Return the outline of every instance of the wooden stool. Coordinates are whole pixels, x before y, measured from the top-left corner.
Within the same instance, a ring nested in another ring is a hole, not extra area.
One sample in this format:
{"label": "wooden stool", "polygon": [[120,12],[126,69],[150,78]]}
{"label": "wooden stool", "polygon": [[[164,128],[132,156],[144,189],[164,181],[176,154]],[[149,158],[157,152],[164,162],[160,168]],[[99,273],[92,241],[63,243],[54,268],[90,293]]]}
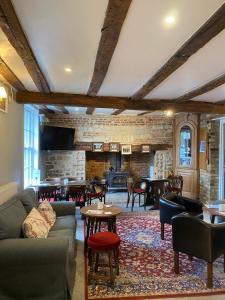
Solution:
{"label": "wooden stool", "polygon": [[[88,278],[88,283],[90,284],[92,279],[95,277],[95,278],[109,279],[112,285],[113,284],[114,284],[115,277],[113,273],[113,259],[114,261],[116,272],[116,274],[119,275],[119,251],[120,239],[118,235],[114,233],[110,232],[97,232],[89,237],[88,241],[89,253],[89,260],[90,270]],[[110,274],[109,278],[106,276],[96,274],[98,270],[99,264],[99,255],[102,254],[106,254],[108,257],[108,265],[105,265],[109,267]],[[95,268],[94,266],[95,263]]]}

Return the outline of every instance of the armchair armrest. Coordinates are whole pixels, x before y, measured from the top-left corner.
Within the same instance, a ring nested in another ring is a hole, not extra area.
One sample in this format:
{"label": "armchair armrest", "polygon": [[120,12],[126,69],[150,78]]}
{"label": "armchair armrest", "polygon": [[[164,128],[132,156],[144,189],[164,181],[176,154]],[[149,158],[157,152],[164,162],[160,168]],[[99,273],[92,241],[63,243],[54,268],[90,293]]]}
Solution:
{"label": "armchair armrest", "polygon": [[53,202],[49,203],[51,204],[53,208],[56,213],[56,216],[58,216],[73,215],[74,217],[76,210],[76,206],[74,202],[62,201],[55,201],[57,202]]}
{"label": "armchair armrest", "polygon": [[159,202],[160,214],[160,220],[162,223],[166,223],[171,224],[171,219],[172,217],[185,211],[187,211],[186,210],[184,206],[171,201],[163,198],[161,197]]}

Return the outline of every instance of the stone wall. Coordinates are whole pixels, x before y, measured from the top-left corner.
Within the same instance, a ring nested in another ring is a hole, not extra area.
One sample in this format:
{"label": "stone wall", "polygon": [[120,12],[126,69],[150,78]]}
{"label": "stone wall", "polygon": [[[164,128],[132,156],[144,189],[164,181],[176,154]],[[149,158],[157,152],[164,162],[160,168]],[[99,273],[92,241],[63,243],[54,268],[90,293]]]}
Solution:
{"label": "stone wall", "polygon": [[78,180],[85,180],[85,151],[75,151],[56,150],[52,151],[40,151],[40,164],[41,174],[42,180],[48,177],[65,177],[70,176],[74,177]]}
{"label": "stone wall", "polygon": [[219,121],[207,121],[203,118],[201,121],[201,128],[206,128],[208,133],[208,159],[207,170],[200,169],[200,199],[205,202],[209,201],[218,200],[218,190],[219,168],[219,141],[220,129],[220,125]]}
{"label": "stone wall", "polygon": [[[49,123],[48,125],[75,128],[75,132],[74,143],[82,143],[101,142],[105,143],[116,142],[122,144],[131,144],[134,146],[144,144],[159,144],[157,145],[168,144],[172,149],[173,137],[173,119],[153,116],[103,116],[73,115],[51,114],[53,115],[48,115]],[[121,161],[121,170],[128,171],[135,177],[148,176],[150,165],[154,166],[154,157],[153,152],[149,153],[142,153],[138,152],[134,152],[130,155],[123,155]],[[92,178],[99,175],[101,178],[110,166],[116,167],[114,161],[115,153],[106,152],[96,153],[90,151],[86,151],[86,178]],[[49,165],[52,166],[52,161]]]}

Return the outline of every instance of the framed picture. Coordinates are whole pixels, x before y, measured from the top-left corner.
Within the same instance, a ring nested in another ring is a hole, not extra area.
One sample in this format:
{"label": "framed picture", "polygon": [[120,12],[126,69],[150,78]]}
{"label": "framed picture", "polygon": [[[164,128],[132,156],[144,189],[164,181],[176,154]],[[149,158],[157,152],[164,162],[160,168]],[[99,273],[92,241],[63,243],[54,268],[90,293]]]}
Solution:
{"label": "framed picture", "polygon": [[131,145],[121,145],[121,154],[126,155],[130,155],[132,153],[131,149]]}
{"label": "framed picture", "polygon": [[119,152],[119,143],[110,143],[109,146],[109,151],[112,152]]}
{"label": "framed picture", "polygon": [[6,98],[1,98],[0,96],[0,111],[3,111],[1,112],[7,113],[8,111],[8,99]]}
{"label": "framed picture", "polygon": [[103,152],[103,144],[105,143],[99,142],[94,142],[92,145],[92,151],[95,152]]}
{"label": "framed picture", "polygon": [[150,145],[146,144],[142,144],[141,147],[141,152],[144,153],[149,153],[150,151]]}

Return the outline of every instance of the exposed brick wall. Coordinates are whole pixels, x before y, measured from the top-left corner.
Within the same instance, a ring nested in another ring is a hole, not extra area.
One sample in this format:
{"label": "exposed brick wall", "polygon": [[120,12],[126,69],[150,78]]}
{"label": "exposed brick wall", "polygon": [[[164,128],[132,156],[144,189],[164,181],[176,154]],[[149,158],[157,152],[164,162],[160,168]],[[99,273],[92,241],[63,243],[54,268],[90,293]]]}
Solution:
{"label": "exposed brick wall", "polygon": [[201,126],[202,128],[206,128],[208,133],[209,139],[209,163],[207,166],[207,170],[201,170],[200,168],[200,199],[205,202],[208,201],[218,200],[218,190],[219,168],[219,141],[220,129],[220,125],[219,121],[207,121],[203,119],[202,121],[201,119]]}
{"label": "exposed brick wall", "polygon": [[[75,128],[75,143],[100,142],[108,143],[113,142],[117,142],[121,144],[130,144],[134,145],[149,144],[167,144],[172,146],[173,140],[173,121],[171,118],[167,118],[152,116],[105,116],[69,115],[56,114],[52,115],[48,115],[49,125]],[[121,170],[128,171],[135,177],[148,176],[150,165],[154,167],[154,158],[153,153],[133,153],[130,155],[122,155],[121,166]],[[113,160],[115,156],[109,152],[96,153],[87,151],[86,154],[86,178],[92,178],[95,176],[103,176],[105,171],[107,171],[112,164],[115,167]]]}
{"label": "exposed brick wall", "polygon": [[[141,177],[149,175],[149,171],[150,165],[154,165],[153,161],[154,157],[152,153],[133,153],[130,155],[123,155],[121,158],[121,171],[127,171],[135,178]],[[86,177],[91,179],[97,176],[103,177],[105,172],[105,171],[109,170],[110,166],[112,166],[115,168],[116,164],[115,159],[116,155],[115,153],[105,152],[101,153],[87,152],[86,155]]]}
{"label": "exposed brick wall", "polygon": [[171,118],[167,118],[150,116],[104,116],[68,115],[56,114],[54,115],[48,115],[49,121],[50,121],[49,125],[75,128],[75,142],[102,142],[106,143],[113,142],[118,142],[125,145],[126,143],[135,145],[142,144],[168,144],[172,145],[173,141],[173,121]]}

